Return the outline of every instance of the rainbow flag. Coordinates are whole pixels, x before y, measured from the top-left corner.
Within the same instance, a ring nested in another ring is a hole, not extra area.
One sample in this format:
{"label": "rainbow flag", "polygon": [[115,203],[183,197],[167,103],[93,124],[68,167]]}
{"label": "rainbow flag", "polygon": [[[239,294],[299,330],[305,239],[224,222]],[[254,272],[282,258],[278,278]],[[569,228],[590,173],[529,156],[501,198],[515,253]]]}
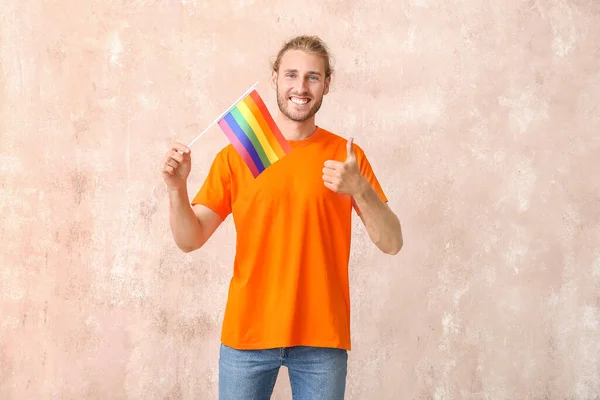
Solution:
{"label": "rainbow flag", "polygon": [[279,160],[291,151],[291,147],[283,136],[257,91],[252,87],[242,98],[229,109],[219,121],[218,124],[229,140],[248,166],[255,178],[267,168]]}

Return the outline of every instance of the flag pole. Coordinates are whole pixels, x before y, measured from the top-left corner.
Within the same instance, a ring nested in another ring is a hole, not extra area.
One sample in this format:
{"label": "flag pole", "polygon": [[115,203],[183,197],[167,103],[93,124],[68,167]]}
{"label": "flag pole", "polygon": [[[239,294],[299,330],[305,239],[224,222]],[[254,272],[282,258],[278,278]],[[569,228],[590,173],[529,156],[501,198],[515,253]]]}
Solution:
{"label": "flag pole", "polygon": [[193,144],[201,137],[215,124],[220,120],[228,113],[243,99],[251,92],[255,89],[258,84],[258,80],[238,99],[228,108],[217,118],[201,133],[187,146],[189,147]]}

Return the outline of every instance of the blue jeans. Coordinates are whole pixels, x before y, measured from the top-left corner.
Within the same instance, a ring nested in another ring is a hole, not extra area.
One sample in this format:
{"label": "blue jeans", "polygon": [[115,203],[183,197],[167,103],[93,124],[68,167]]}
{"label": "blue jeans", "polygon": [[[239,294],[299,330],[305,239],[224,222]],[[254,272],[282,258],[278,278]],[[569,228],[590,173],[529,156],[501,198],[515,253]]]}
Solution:
{"label": "blue jeans", "polygon": [[271,398],[279,370],[281,366],[287,366],[290,381],[293,400],[343,400],[345,392],[348,352],[343,349],[301,346],[261,350],[237,350],[221,344],[219,362],[219,400],[267,400]]}

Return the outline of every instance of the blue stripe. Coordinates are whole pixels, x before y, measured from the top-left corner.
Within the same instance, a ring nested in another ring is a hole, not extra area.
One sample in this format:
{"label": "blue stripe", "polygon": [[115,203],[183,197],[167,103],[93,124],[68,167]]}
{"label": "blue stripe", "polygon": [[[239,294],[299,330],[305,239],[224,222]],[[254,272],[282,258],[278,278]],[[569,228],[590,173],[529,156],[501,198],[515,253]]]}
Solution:
{"label": "blue stripe", "polygon": [[254,162],[259,172],[265,171],[265,167],[262,162],[260,157],[257,153],[252,143],[235,119],[229,112],[224,118],[227,123],[233,132],[241,143],[246,149]]}

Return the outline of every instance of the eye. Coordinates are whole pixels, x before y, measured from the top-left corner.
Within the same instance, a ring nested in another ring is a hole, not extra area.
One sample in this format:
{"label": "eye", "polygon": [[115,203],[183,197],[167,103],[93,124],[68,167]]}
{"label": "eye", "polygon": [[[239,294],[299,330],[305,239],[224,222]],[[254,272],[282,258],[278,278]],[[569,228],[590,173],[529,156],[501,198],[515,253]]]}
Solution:
{"label": "eye", "polygon": [[294,76],[294,74],[292,73],[287,73],[285,76],[288,78],[293,78]]}
{"label": "eye", "polygon": [[313,81],[317,81],[320,79],[316,76],[312,76],[309,78]]}

